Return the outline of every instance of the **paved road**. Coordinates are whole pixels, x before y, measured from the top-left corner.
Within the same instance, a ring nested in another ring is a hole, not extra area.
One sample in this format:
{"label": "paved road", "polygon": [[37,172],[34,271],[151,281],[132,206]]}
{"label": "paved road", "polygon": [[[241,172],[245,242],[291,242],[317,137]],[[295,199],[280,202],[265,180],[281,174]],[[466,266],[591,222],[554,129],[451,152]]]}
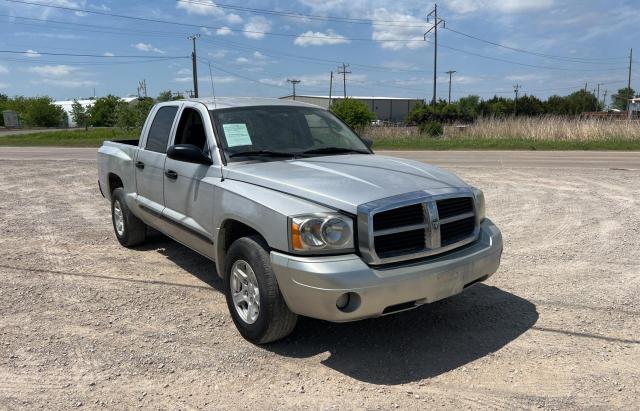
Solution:
{"label": "paved road", "polygon": [[[577,168],[600,169],[640,169],[640,152],[552,151],[379,151],[377,153],[422,161],[445,167],[480,167],[500,165],[505,168]],[[14,159],[81,160],[96,160],[96,148],[64,148],[42,147],[0,147],[0,160]]]}

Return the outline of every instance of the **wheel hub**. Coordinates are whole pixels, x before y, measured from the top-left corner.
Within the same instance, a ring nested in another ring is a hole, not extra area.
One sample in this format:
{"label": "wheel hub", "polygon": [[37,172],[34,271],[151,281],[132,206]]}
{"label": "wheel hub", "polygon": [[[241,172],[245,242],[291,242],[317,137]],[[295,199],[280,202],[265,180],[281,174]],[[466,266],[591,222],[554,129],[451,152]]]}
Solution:
{"label": "wheel hub", "polygon": [[115,200],[114,204],[113,215],[114,219],[114,223],[117,234],[121,237],[124,235],[125,228],[124,227],[124,220],[122,208],[119,200]]}
{"label": "wheel hub", "polygon": [[260,308],[260,298],[258,283],[254,272],[250,265],[245,260],[237,260],[232,267],[230,277],[230,285],[233,302],[236,312],[243,321],[248,324],[252,324],[258,319]]}

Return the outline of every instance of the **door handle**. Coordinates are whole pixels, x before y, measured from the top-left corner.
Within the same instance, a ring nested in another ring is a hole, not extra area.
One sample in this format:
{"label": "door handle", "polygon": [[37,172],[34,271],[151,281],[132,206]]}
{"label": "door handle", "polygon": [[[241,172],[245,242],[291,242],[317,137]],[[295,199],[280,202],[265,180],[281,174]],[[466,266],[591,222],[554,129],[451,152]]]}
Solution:
{"label": "door handle", "polygon": [[172,170],[168,170],[164,172],[167,178],[174,180],[178,178],[178,173]]}
{"label": "door handle", "polygon": [[137,161],[135,164],[135,166],[139,169],[144,169],[145,165],[142,161]]}

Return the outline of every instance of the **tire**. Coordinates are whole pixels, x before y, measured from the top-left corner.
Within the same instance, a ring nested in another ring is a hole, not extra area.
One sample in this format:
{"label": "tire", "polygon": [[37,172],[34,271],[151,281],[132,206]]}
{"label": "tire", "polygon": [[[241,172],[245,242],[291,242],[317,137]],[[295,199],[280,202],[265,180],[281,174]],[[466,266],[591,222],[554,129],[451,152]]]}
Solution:
{"label": "tire", "polygon": [[[131,247],[141,244],[145,241],[147,225],[134,215],[127,206],[123,188],[116,188],[113,192],[111,198],[112,224],[113,222],[114,231],[119,242],[122,246]],[[122,221],[122,226],[119,227],[118,221]]]}
{"label": "tire", "polygon": [[[224,282],[226,301],[233,321],[241,335],[247,340],[255,344],[264,344],[284,338],[292,332],[297,322],[297,315],[290,311],[281,293],[274,273],[271,267],[268,248],[265,242],[258,234],[237,239],[230,247],[225,258],[225,275]],[[257,318],[251,318],[255,311],[247,309],[246,317],[240,311],[245,311],[238,307],[234,298],[239,299],[242,293],[238,293],[238,277],[232,271],[236,266],[249,275],[251,271],[258,286],[258,298],[251,298],[251,287],[249,291],[249,297],[243,297],[248,300],[240,303],[242,305],[249,304],[249,300],[259,301],[259,308],[257,312]]]}

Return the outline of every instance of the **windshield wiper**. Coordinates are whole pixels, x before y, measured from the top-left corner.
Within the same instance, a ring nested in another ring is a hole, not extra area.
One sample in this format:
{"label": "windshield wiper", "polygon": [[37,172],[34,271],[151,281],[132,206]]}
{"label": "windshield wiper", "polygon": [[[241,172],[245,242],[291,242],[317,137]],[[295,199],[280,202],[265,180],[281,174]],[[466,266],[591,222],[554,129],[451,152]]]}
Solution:
{"label": "windshield wiper", "polygon": [[367,154],[371,154],[367,151],[354,149],[337,147],[321,147],[323,148],[310,149],[297,154],[303,155],[318,154],[335,154],[348,153]]}
{"label": "windshield wiper", "polygon": [[266,150],[256,150],[252,151],[247,151],[237,152],[229,154],[229,157],[240,157],[247,156],[247,157],[254,156],[258,156],[283,157],[291,158],[295,157],[295,154],[291,153]]}

